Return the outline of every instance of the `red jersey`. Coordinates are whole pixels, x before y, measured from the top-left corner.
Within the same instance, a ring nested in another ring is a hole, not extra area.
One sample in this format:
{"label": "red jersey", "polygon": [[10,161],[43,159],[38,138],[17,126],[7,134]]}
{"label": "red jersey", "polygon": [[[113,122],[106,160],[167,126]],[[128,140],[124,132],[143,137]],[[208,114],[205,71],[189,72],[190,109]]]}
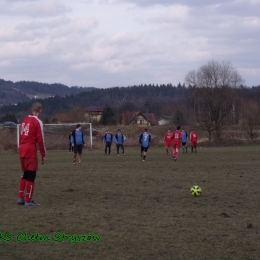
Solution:
{"label": "red jersey", "polygon": [[195,133],[194,131],[190,133],[190,141],[193,142],[197,142],[198,138],[197,133],[196,135],[196,131]]}
{"label": "red jersey", "polygon": [[24,157],[37,158],[37,143],[39,146],[40,152],[43,158],[45,158],[46,152],[44,141],[43,127],[43,123],[42,122],[38,117],[33,115],[30,115],[26,118],[25,118],[21,125],[20,139],[19,152],[20,157]]}
{"label": "red jersey", "polygon": [[175,142],[180,142],[182,138],[182,132],[179,130],[175,130],[173,133],[172,138],[174,143]]}
{"label": "red jersey", "polygon": [[167,132],[164,137],[164,142],[169,143],[173,142],[172,141],[172,135],[174,134],[170,133]]}

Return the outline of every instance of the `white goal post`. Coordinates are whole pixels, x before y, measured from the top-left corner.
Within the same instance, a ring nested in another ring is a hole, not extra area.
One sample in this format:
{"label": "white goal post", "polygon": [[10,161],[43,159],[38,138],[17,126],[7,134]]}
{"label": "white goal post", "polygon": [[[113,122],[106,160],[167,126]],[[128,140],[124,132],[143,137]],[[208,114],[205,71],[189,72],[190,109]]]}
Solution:
{"label": "white goal post", "polygon": [[[52,128],[61,127],[70,127],[69,133],[73,127],[75,129],[77,124],[78,124],[82,125],[80,126],[89,125],[89,143],[87,142],[88,145],[91,150],[92,150],[93,141],[92,128],[92,123],[84,123],[78,122],[80,123],[67,123],[49,124],[43,124],[44,133],[46,130],[46,128],[52,129],[50,128],[54,127]],[[17,148],[19,148],[20,134],[20,128],[21,124],[18,124],[17,127]]]}

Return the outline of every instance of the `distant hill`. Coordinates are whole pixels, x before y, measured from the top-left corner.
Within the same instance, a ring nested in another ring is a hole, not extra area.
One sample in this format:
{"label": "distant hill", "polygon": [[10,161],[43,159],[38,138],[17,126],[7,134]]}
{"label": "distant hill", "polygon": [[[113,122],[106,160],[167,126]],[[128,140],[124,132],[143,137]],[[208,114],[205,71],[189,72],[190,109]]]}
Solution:
{"label": "distant hill", "polygon": [[[42,118],[46,118],[46,121],[50,121],[54,117],[56,113],[66,113],[79,109],[102,108],[107,104],[111,106],[115,112],[116,119],[119,123],[122,112],[131,111],[137,111],[154,113],[157,119],[162,118],[172,118],[183,123],[188,123],[193,120],[193,116],[195,106],[194,99],[194,93],[195,87],[187,86],[180,83],[176,86],[171,84],[160,84],[162,85],[146,84],[137,85],[126,87],[116,87],[103,89],[97,88],[68,87],[61,84],[45,84],[34,82],[18,82],[14,83],[8,81],[0,80],[0,103],[5,101],[5,105],[0,107],[0,118],[8,114],[14,114],[20,120],[29,113],[33,102],[38,101],[42,103],[44,109],[43,110]],[[241,108],[242,113],[242,105],[247,101],[260,103],[260,86],[250,88],[241,86],[236,91],[238,105],[237,108]],[[10,101],[13,94],[15,96],[14,101]],[[9,94],[9,102],[6,103],[6,98]],[[17,105],[9,105],[14,102]],[[147,107],[145,104],[149,104]]]}
{"label": "distant hill", "polygon": [[0,79],[0,106],[12,104],[17,104],[18,102],[29,101],[36,98],[43,99],[55,96],[62,96],[76,94],[80,93],[84,91],[90,91],[96,88],[91,87],[69,87],[65,85],[57,83],[52,84],[42,83],[30,81],[21,81],[17,82],[7,81]]}
{"label": "distant hill", "polygon": [[[158,111],[162,104],[167,101],[178,101],[182,100],[183,104],[187,102],[187,97],[191,95],[192,91],[192,88],[186,88],[185,85],[178,84],[177,87],[171,84],[163,85],[148,85],[142,85],[127,87],[118,87],[103,89],[91,89],[87,88],[88,91],[84,88],[75,89],[82,92],[62,96],[61,90],[58,96],[57,95],[40,100],[44,108],[44,113],[50,116],[58,112],[63,112],[74,108],[81,107],[81,108],[96,107],[103,108],[106,103],[114,107],[121,107],[125,110],[146,110],[144,102],[150,102],[149,110],[150,109]],[[30,109],[32,103],[41,98],[37,95],[37,99],[22,100],[15,105],[5,105],[0,108],[0,114],[11,113],[17,114]],[[51,84],[45,90],[45,92],[50,92]],[[31,93],[34,93],[37,89],[33,88],[34,92],[31,89]],[[45,93],[41,94],[45,96]],[[17,93],[21,93],[21,91]]]}

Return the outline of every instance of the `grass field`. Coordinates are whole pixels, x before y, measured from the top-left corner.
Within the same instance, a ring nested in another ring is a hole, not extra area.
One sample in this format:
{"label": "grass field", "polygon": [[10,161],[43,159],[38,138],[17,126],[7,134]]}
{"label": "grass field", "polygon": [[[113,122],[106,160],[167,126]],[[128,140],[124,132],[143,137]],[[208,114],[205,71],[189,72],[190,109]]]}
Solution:
{"label": "grass field", "polygon": [[[202,259],[213,260],[260,260],[260,209],[259,205],[260,193],[260,146],[248,147],[215,148],[200,148],[197,154],[180,154],[177,163],[165,154],[164,148],[151,147],[145,163],[140,158],[139,148],[128,148],[126,152],[127,156],[116,157],[114,146],[111,156],[103,156],[103,150],[83,151],[83,161],[81,166],[72,164],[72,154],[66,151],[48,151],[46,165],[41,165],[37,174],[34,198],[36,202],[42,203],[40,207],[17,206],[18,185],[21,174],[17,154],[12,152],[0,152],[1,217],[0,230],[2,237],[0,244],[0,260],[82,259],[113,260],[143,259],[196,260]],[[50,241],[16,241],[22,238],[21,232],[27,232],[28,237],[39,233]],[[202,197],[191,197],[189,190],[195,183],[202,187]],[[75,241],[73,235],[83,235],[77,239],[85,239],[91,232],[99,241]],[[63,236],[65,242],[55,242],[58,233],[72,236]],[[5,236],[11,241],[7,242],[3,241],[3,233],[13,233]]]}

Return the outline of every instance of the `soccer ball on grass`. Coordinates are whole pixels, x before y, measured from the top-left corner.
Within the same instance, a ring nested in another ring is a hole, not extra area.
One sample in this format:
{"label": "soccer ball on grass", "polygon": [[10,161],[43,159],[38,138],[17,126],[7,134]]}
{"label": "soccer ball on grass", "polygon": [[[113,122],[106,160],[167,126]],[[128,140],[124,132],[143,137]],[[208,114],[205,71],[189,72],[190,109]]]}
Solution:
{"label": "soccer ball on grass", "polygon": [[197,197],[201,195],[202,189],[197,185],[193,185],[195,186],[191,187],[190,192],[192,196]]}

